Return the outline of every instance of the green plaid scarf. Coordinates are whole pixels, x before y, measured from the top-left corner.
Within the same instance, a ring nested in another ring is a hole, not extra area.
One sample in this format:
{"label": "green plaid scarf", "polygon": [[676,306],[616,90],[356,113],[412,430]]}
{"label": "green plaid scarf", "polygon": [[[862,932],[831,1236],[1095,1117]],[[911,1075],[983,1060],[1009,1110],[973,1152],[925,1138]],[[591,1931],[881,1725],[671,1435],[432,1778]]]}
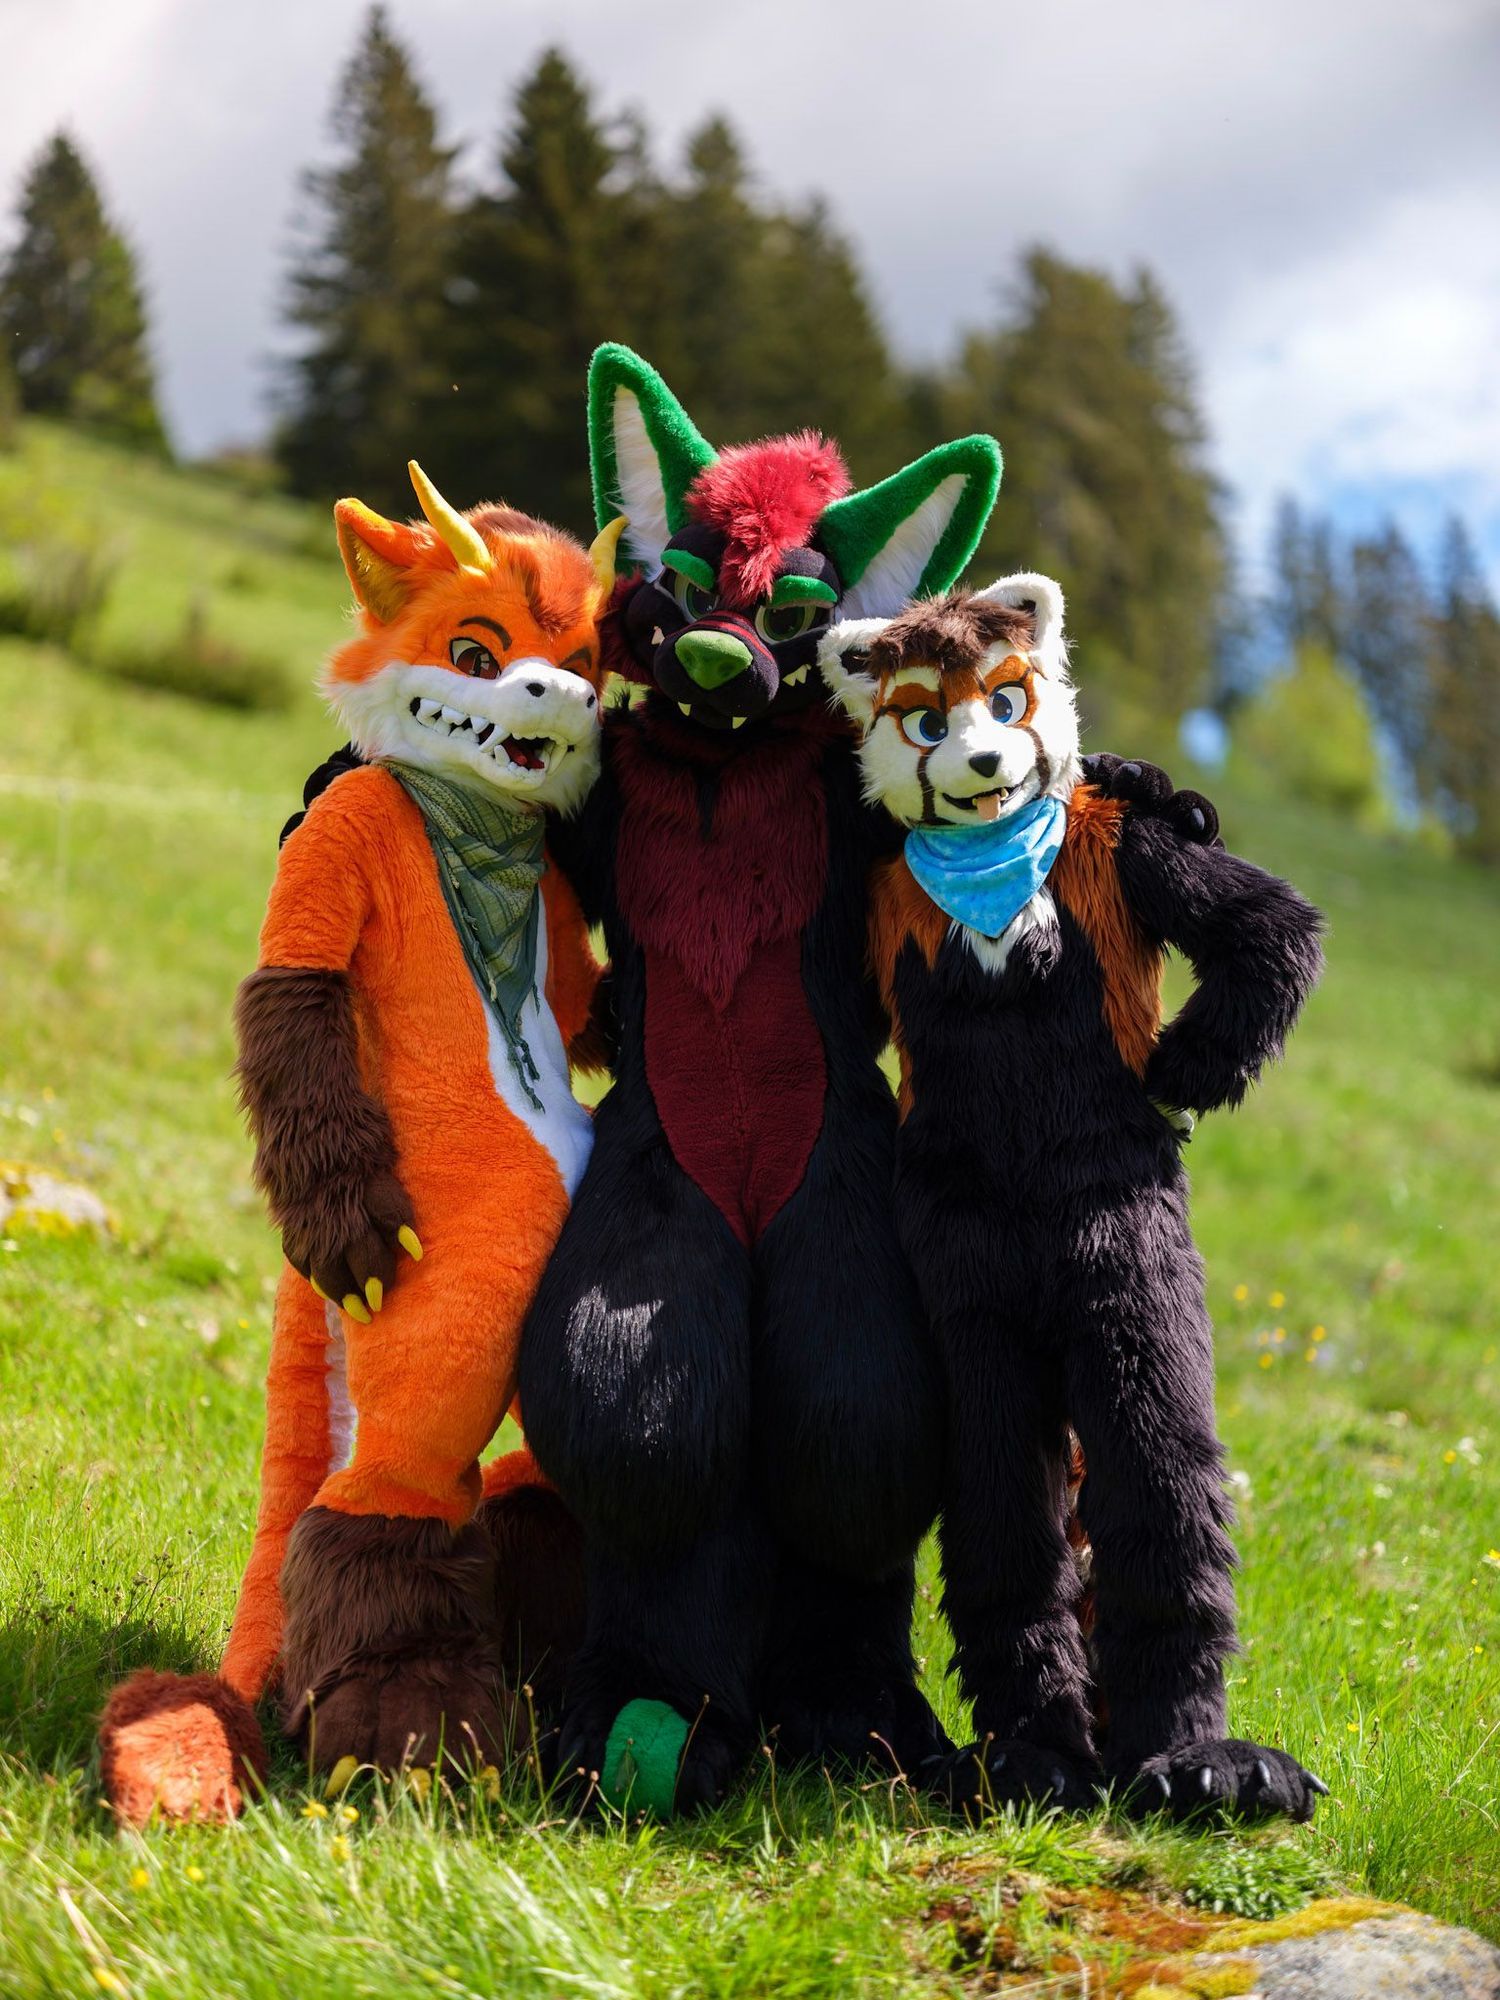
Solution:
{"label": "green plaid scarf", "polygon": [[511,1064],[533,1108],[543,1108],[534,1088],[540,1074],[521,1030],[522,1010],[535,990],[537,936],[540,902],[538,886],[545,868],[542,813],[512,808],[426,769],[392,760],[387,765],[421,810],[448,908],[467,960],[504,1033]]}

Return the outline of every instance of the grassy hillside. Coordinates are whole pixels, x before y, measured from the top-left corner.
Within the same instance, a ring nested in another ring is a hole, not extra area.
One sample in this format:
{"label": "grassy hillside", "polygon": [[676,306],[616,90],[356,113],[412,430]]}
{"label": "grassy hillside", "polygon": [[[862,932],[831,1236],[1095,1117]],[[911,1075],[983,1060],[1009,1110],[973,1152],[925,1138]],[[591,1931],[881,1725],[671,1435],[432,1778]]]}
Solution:
{"label": "grassy hillside", "polygon": [[[1500,894],[1493,879],[1354,832],[1286,802],[1254,771],[1217,781],[1231,845],[1293,876],[1331,915],[1330,971],[1285,1066],[1238,1116],[1211,1121],[1191,1149],[1196,1216],[1219,1334],[1221,1419],[1240,1496],[1244,1654],[1233,1673],[1234,1728],[1296,1749],[1334,1788],[1311,1830],[1192,1838],[1011,1819],[976,1835],[933,1818],[900,1793],[760,1775],[722,1814],[689,1829],[570,1831],[519,1785],[499,1799],[357,1796],[354,1819],[325,1816],[284,1759],[272,1803],[229,1833],[117,1838],[97,1808],[90,1724],[107,1687],[138,1662],[185,1668],[216,1656],[249,1540],[275,1247],[252,1192],[230,1085],[229,998],[250,963],[280,823],[330,735],[309,693],[278,714],[236,714],[125,687],[59,651],[9,639],[0,654],[0,1157],[63,1170],[98,1189],[118,1219],[113,1238],[0,1240],[0,1987],[8,1996],[98,1990],[147,1995],[446,1993],[668,1995],[972,1990],[989,1970],[1048,1966],[1073,1934],[1154,1881],[1259,1914],[1328,1881],[1422,1904],[1500,1935],[1500,1284],[1492,1245],[1500,1206]],[[148,640],[204,590],[215,627],[281,659],[300,685],[339,630],[344,596],[330,537],[306,512],[34,431],[23,463],[0,458],[0,519],[42,480],[52,507],[92,510],[121,565],[101,635]],[[950,1728],[960,1729],[930,1601],[918,1639]]]}

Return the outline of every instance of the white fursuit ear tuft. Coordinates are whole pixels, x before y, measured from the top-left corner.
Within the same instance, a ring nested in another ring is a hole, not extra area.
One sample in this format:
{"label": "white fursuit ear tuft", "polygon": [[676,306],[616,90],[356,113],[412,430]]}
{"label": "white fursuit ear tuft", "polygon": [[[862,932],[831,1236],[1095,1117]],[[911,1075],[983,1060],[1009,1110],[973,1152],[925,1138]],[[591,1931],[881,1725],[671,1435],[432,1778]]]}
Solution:
{"label": "white fursuit ear tuft", "polygon": [[615,390],[612,415],[616,477],[627,523],[621,542],[629,556],[652,574],[660,567],[661,555],[670,537],[665,490],[660,464],[648,433],[638,397],[623,385]]}
{"label": "white fursuit ear tuft", "polygon": [[966,474],[956,473],[944,478],[922,503],[896,527],[883,547],[875,554],[856,583],[847,588],[841,608],[853,619],[897,614],[913,596],[962,499],[968,482]]}
{"label": "white fursuit ear tuft", "polygon": [[869,674],[845,668],[845,655],[858,655],[866,651],[891,621],[882,617],[844,619],[829,628],[821,640],[818,651],[818,665],[824,681],[836,705],[842,708],[863,732],[867,732],[873,720],[878,684]]}
{"label": "white fursuit ear tuft", "polygon": [[1066,678],[1066,650],[1063,642],[1064,598],[1059,585],[1051,579],[1038,573],[1020,573],[1004,578],[973,595],[980,601],[998,602],[1018,608],[1032,608],[1035,620],[1035,637],[1030,649],[1048,675]]}

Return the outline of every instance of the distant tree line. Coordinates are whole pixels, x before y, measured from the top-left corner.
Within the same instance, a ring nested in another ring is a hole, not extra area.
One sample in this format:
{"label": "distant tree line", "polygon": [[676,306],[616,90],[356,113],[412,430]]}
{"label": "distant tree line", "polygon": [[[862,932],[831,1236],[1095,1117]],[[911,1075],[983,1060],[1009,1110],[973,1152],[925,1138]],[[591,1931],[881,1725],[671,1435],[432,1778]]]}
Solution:
{"label": "distant tree line", "polygon": [[1500,619],[1466,525],[1450,516],[1430,575],[1394,522],[1365,537],[1342,542],[1327,521],[1306,515],[1290,497],[1278,509],[1272,540],[1269,617],[1286,652],[1299,662],[1315,655],[1341,663],[1362,694],[1403,804],[1427,812],[1450,831],[1460,847],[1492,865],[1500,865]]}

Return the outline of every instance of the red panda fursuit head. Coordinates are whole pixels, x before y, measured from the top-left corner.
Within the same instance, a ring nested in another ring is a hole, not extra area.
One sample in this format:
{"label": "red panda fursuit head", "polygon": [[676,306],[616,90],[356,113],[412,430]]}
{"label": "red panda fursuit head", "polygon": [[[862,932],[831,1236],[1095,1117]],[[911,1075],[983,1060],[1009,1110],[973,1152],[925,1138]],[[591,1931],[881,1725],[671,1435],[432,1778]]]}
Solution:
{"label": "red panda fursuit head", "polygon": [[139,1674],[113,1695],[101,1730],[105,1789],[122,1819],[230,1817],[266,1769],[253,1703],[279,1682],[283,1730],[317,1769],[502,1760],[513,1743],[513,1682],[557,1667],[536,1654],[581,1618],[578,1536],[527,1452],[477,1464],[515,1396],[521,1323],[591,1149],[592,1122],[570,1092],[568,1044],[585,1029],[597,973],[575,897],[544,855],[544,814],[576,811],[598,774],[600,725],[597,613],[613,587],[613,530],[594,551],[523,515],[492,505],[457,514],[412,466],[425,521],[394,523],[347,499],[335,509],[339,543],[360,610],[358,632],[331,657],[324,690],[364,761],[320,794],[285,843],[261,935],[259,966],[238,995],[239,1081],[257,1147],[255,1168],[287,1257],[275,1309],[258,1529],[218,1675]]}
{"label": "red panda fursuit head", "polygon": [[[1223,1663],[1236,1644],[1229,1509],[1214,1418],[1212,1343],[1180,1149],[1193,1115],[1236,1104],[1282,1045],[1321,969],[1320,918],[1291,888],[1214,845],[1182,838],[1168,817],[1126,812],[1083,779],[1058,587],[1041,576],[1016,576],[985,590],[833,627],[821,643],[823,677],[860,731],[864,793],[906,831],[902,850],[881,865],[872,892],[870,946],[902,1066],[895,1220],[946,1366],[948,1442],[941,1517],[944,1603],[978,1740],[934,1773],[958,1802],[1039,1800],[1082,1806],[1108,1781],[1137,1809],[1309,1816],[1322,1785],[1289,1754],[1227,1736]],[[1075,1434],[1086,1466],[1076,1506],[1090,1549],[1091,1624],[1085,1637],[1080,1574],[1067,1534]],[[1197,988],[1175,1020],[1160,1027],[1159,974],[1168,946],[1192,960]]]}

